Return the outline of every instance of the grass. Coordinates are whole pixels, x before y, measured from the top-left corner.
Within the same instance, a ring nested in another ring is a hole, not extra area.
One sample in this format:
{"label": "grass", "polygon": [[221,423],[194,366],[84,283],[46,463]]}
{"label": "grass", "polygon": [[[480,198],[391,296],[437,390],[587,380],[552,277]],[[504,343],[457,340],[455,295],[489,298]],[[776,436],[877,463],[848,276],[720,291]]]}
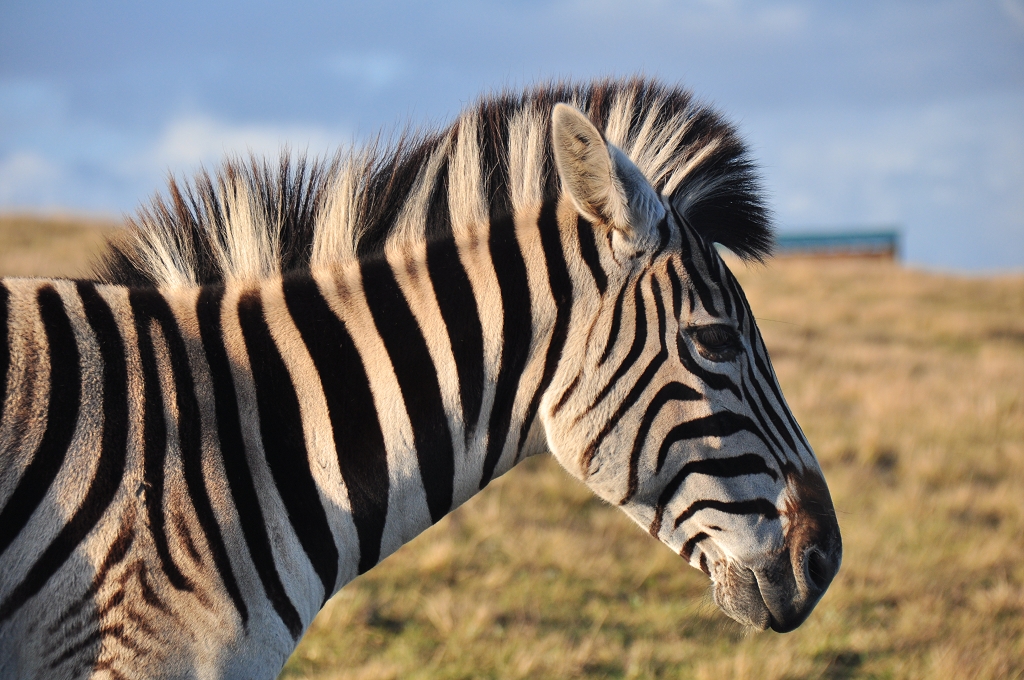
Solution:
{"label": "grass", "polygon": [[[738,270],[790,404],[818,452],[837,506],[845,547],[843,570],[808,621],[793,634],[750,634],[723,616],[709,601],[706,578],[644,533],[616,509],[603,505],[547,458],[529,460],[330,600],[283,671],[282,678],[767,678],[1021,678],[1024,669],[1024,276],[970,278],[924,273],[881,261],[786,259],[764,268]],[[78,257],[80,248],[56,244],[52,255],[27,251],[25,256],[59,274],[66,254]],[[14,271],[6,245],[11,222],[0,219],[0,273]],[[74,229],[36,241],[64,238],[79,244],[90,240]]]}
{"label": "grass", "polygon": [[26,214],[0,214],[0,274],[7,276],[75,276],[88,274],[93,260],[102,252],[106,237],[113,225],[112,221],[64,216],[43,217]]}
{"label": "grass", "polygon": [[749,633],[723,617],[708,600],[706,579],[562,472],[552,460],[531,459],[343,591],[327,605],[287,665],[282,678],[769,678],[1014,678],[1024,671],[1024,277],[966,278],[923,273],[878,260],[789,260],[739,273],[768,344],[786,395],[822,461],[840,516],[845,546],[844,567],[822,602],[801,629],[787,635]]}

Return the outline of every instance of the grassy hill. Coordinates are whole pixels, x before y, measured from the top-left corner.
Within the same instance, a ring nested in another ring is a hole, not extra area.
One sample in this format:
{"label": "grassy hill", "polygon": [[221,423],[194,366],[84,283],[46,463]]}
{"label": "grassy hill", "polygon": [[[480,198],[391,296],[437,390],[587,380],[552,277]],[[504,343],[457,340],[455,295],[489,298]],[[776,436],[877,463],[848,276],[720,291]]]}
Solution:
{"label": "grassy hill", "polygon": [[68,216],[43,217],[23,214],[0,214],[0,275],[11,276],[75,276],[88,274],[93,259],[101,253],[107,236],[116,226],[113,222],[96,219],[85,219]]}
{"label": "grassy hill", "polygon": [[[845,548],[843,568],[819,607],[794,634],[749,634],[719,613],[708,597],[706,579],[546,459],[529,460],[330,600],[287,666],[283,678],[826,678],[1016,678],[1024,675],[1024,276],[971,278],[925,273],[878,261],[792,259],[753,269],[736,266],[773,357],[783,389],[821,460],[839,513]],[[25,229],[3,219],[0,223],[0,273],[73,272],[102,237],[95,227],[60,221]]]}

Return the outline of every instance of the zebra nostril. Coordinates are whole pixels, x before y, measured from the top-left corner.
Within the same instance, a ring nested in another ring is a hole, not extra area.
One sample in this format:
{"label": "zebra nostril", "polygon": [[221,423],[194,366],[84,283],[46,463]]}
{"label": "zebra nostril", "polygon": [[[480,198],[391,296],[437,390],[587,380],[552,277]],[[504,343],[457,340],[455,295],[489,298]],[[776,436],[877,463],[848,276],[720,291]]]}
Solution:
{"label": "zebra nostril", "polygon": [[835,574],[835,572],[830,562],[820,550],[813,548],[805,552],[805,571],[807,579],[810,585],[818,590],[824,590],[830,583]]}

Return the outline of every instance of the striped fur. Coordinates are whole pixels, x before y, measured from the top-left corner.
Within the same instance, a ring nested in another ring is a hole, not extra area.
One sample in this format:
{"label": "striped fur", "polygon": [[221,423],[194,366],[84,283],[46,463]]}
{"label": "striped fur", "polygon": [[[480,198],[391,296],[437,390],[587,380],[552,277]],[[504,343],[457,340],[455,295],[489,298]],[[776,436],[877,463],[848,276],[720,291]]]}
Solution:
{"label": "striped fur", "polygon": [[274,677],[327,598],[527,456],[551,451],[565,468],[712,579],[716,602],[732,617],[753,627],[789,630],[805,619],[838,569],[842,549],[832,504],[811,448],[786,406],[744,295],[711,242],[756,259],[767,255],[772,238],[750,163],[732,128],[685,93],[642,80],[544,88],[486,99],[441,132],[317,164],[231,164],[142,211],[94,281],[6,279],[0,288],[0,677]]}

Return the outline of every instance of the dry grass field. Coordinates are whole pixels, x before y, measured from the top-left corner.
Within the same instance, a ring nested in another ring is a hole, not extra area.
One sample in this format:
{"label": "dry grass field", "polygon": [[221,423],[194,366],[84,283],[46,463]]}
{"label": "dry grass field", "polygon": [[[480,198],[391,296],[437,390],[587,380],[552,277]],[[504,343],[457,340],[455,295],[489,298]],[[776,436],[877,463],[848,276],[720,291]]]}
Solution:
{"label": "dry grass field", "polygon": [[101,253],[109,230],[115,225],[111,222],[94,219],[87,220],[71,217],[43,217],[15,214],[0,216],[0,276],[69,276],[88,275],[93,258]]}
{"label": "dry grass field", "polygon": [[[973,278],[923,273],[878,260],[776,260],[769,268],[738,269],[787,396],[823,464],[840,518],[845,550],[843,569],[817,609],[800,629],[787,635],[748,633],[719,613],[708,597],[706,579],[544,458],[528,461],[330,600],[287,665],[281,678],[754,678],[1024,678],[1024,276]],[[95,230],[55,225],[28,228],[34,242],[15,257],[8,244],[29,242],[17,220],[0,222],[0,273],[74,273]]]}

